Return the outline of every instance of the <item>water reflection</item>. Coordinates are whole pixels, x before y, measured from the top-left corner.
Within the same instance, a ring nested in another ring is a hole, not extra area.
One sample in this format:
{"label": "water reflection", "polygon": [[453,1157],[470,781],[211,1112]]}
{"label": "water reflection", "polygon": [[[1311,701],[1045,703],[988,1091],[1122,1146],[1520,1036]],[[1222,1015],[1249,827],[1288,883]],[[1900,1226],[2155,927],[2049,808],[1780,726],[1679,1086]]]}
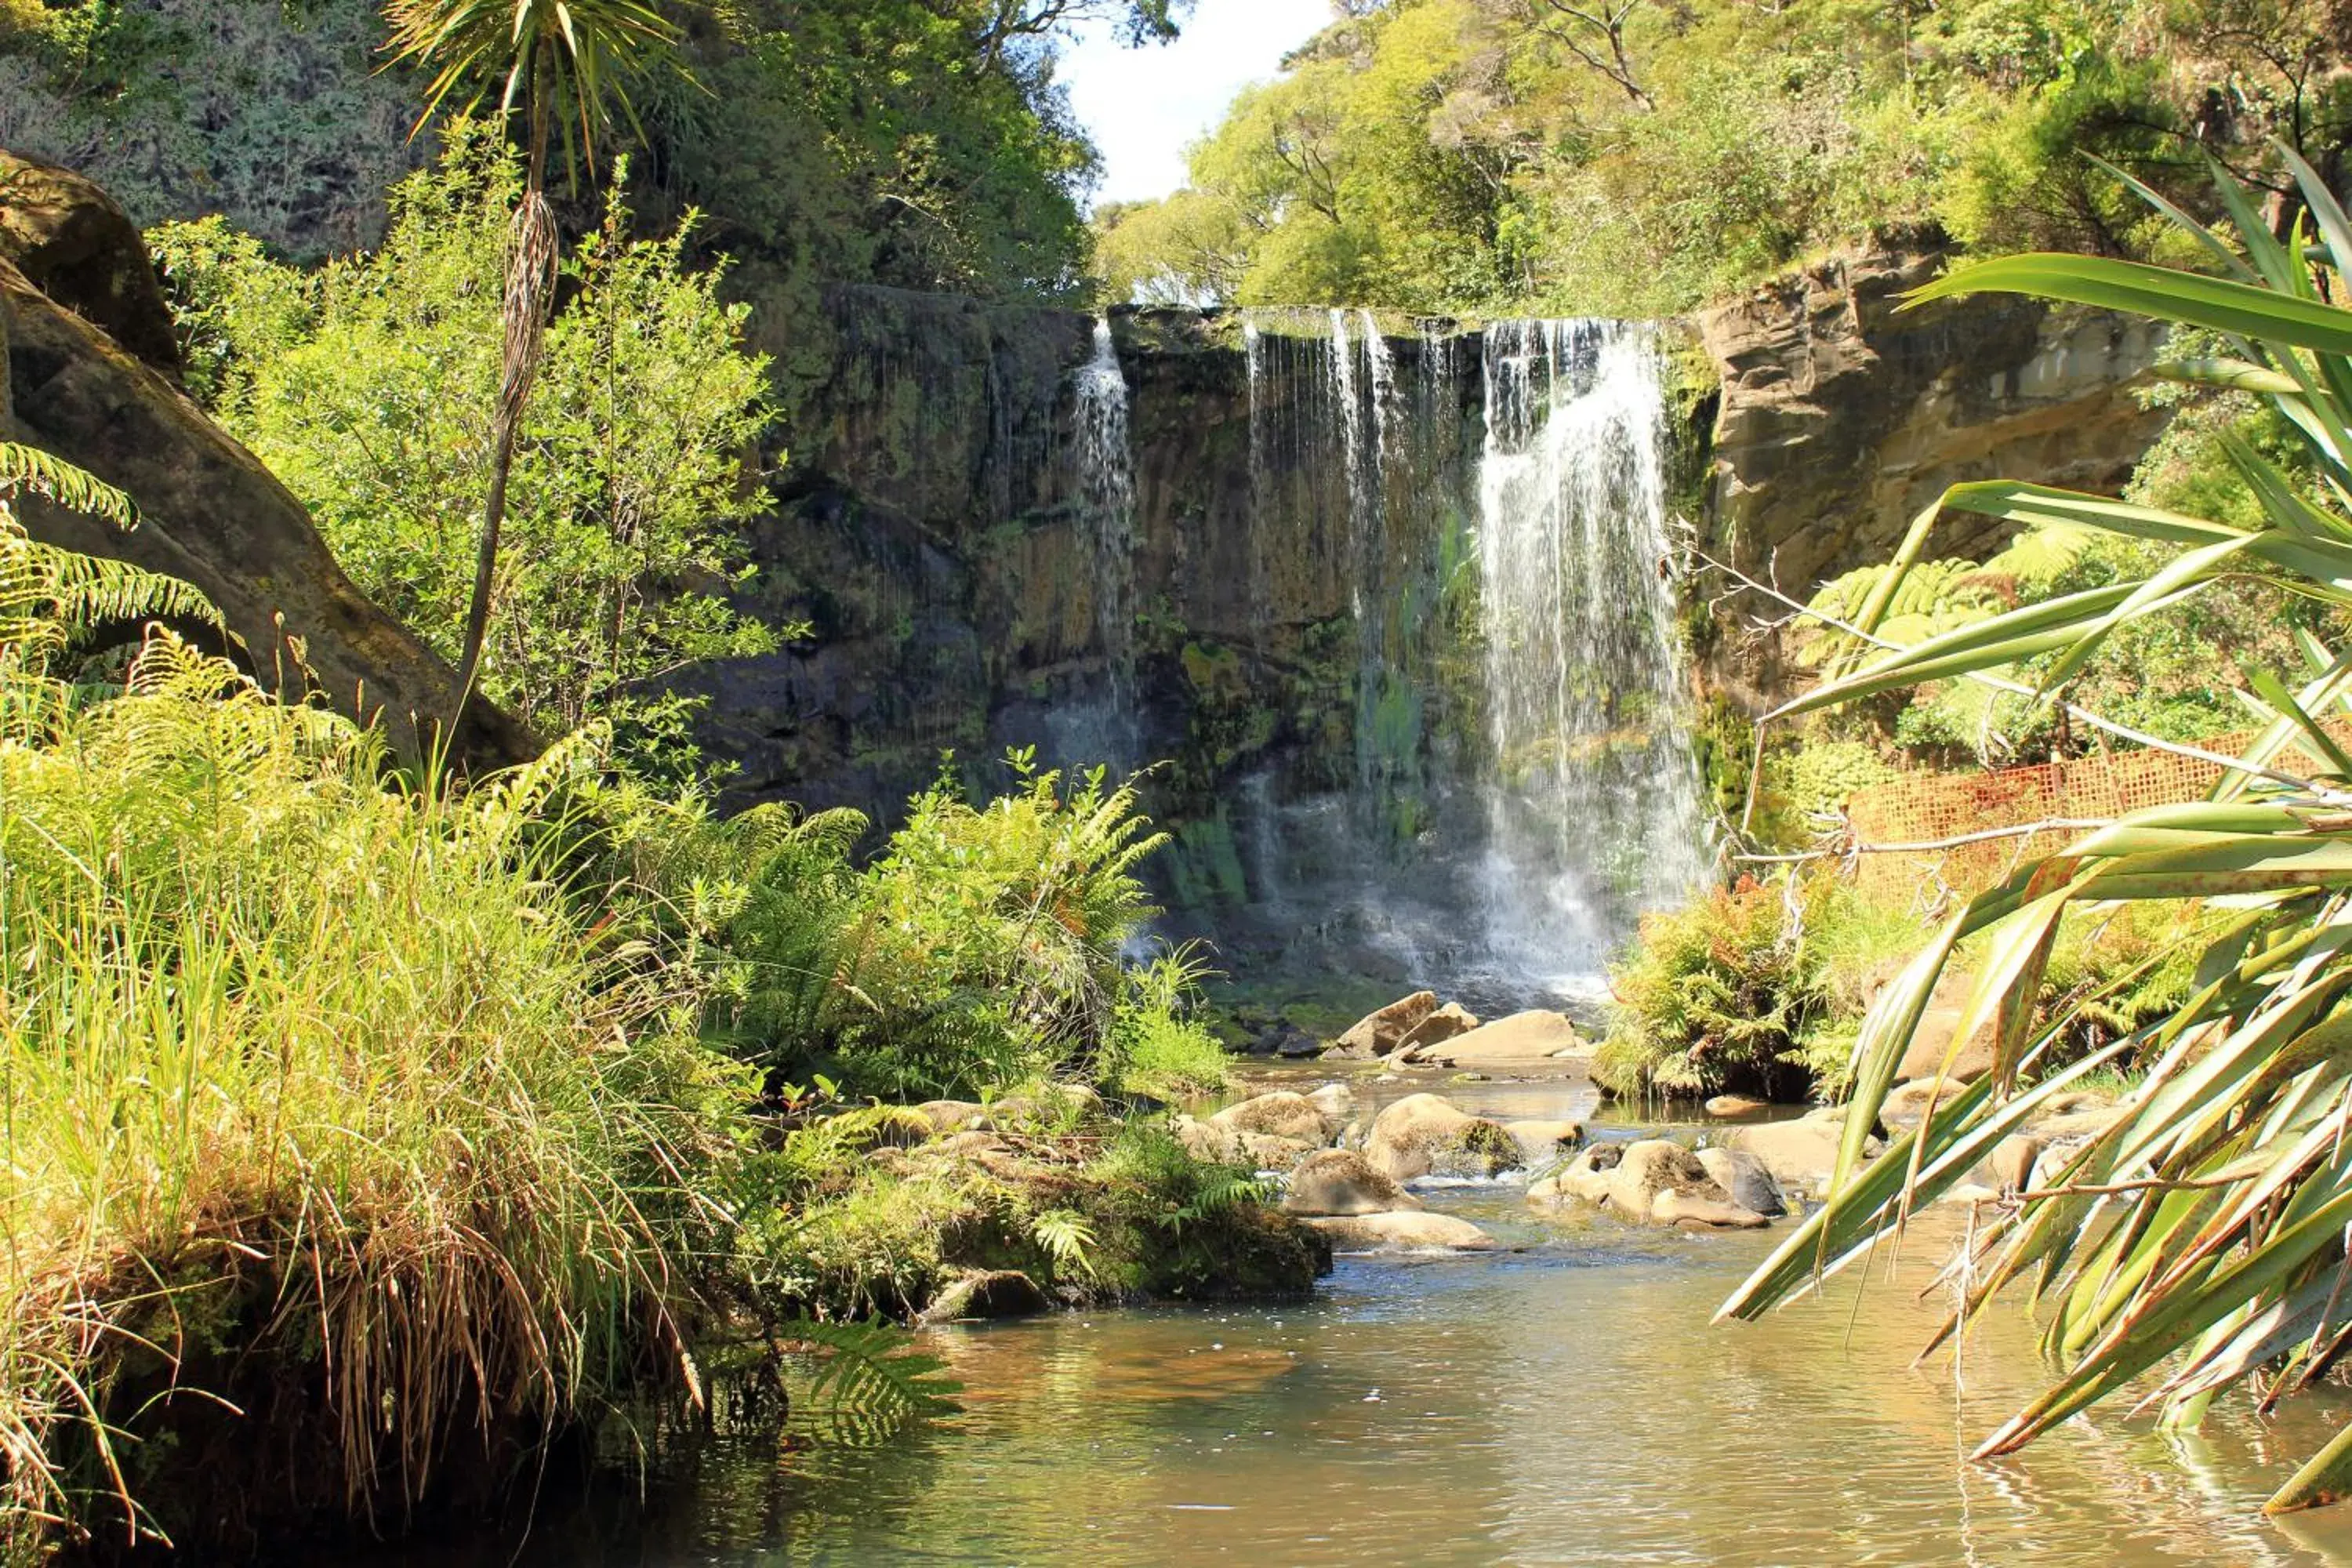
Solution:
{"label": "water reflection", "polygon": [[[2072,1422],[2014,1460],[1971,1467],[1962,1456],[2037,1386],[2028,1324],[2008,1316],[1967,1343],[1957,1384],[1948,1362],[1909,1365],[1938,1308],[1880,1283],[1859,1313],[1852,1287],[1759,1325],[1710,1327],[1711,1310],[1771,1243],[1769,1236],[1696,1236],[1531,1218],[1512,1189],[1436,1192],[1432,1204],[1486,1223],[1517,1249],[1463,1259],[1345,1260],[1324,1298],[1307,1307],[1243,1310],[1129,1310],[942,1332],[940,1341],[970,1390],[965,1416],[880,1451],[782,1454],[768,1444],[723,1444],[646,1510],[616,1504],[549,1510],[519,1552],[510,1540],[476,1560],[438,1549],[400,1560],[682,1568],[687,1563],[1139,1563],[2278,1564],[2352,1562],[2352,1516],[2340,1510],[2276,1524],[2259,1517],[2261,1500],[2352,1410],[2342,1396],[2259,1423],[2242,1399],[2216,1411],[2203,1433],[2172,1436],[2110,1413]],[[1517,1114],[1561,1112],[1563,1090],[1495,1085],[1465,1093]],[[1924,1281],[1936,1241],[1925,1236],[1909,1248],[1905,1279]]]}

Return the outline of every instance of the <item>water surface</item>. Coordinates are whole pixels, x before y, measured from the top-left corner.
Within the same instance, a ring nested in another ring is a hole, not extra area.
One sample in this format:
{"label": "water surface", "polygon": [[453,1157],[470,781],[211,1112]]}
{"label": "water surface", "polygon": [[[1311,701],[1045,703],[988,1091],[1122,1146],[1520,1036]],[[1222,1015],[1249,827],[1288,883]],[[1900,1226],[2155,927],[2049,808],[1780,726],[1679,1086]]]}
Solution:
{"label": "water surface", "polygon": [[[2170,1436],[2114,1411],[2074,1421],[2011,1461],[1970,1466],[1962,1455],[2036,1388],[2028,1324],[2013,1313],[1968,1343],[1957,1384],[1948,1361],[1910,1368],[1935,1309],[1878,1284],[1859,1313],[1851,1289],[1757,1325],[1710,1326],[1710,1312],[1780,1235],[1696,1236],[1627,1227],[1600,1216],[1538,1219],[1511,1187],[1457,1187],[1429,1192],[1431,1205],[1487,1224],[1513,1250],[1464,1258],[1345,1258],[1316,1302],[1281,1309],[1117,1310],[940,1332],[967,1390],[965,1415],[877,1450],[783,1453],[772,1442],[727,1442],[650,1508],[551,1509],[519,1553],[509,1541],[481,1562],[677,1568],[688,1564],[1113,1563],[2110,1564],[2352,1563],[2352,1510],[2265,1522],[2259,1503],[2352,1409],[2342,1390],[2265,1424],[2242,1397],[2221,1404],[2200,1434]],[[1560,1084],[1448,1087],[1469,1108],[1544,1116],[1589,1109],[1589,1093]],[[1907,1270],[1919,1275],[1934,1248],[1922,1241]]]}

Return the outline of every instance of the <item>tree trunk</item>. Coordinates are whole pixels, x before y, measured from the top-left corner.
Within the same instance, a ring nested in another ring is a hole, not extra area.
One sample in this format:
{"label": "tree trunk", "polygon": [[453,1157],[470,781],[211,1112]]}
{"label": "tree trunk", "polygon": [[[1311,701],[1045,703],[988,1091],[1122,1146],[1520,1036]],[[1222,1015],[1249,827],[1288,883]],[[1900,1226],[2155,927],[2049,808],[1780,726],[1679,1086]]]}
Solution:
{"label": "tree trunk", "polygon": [[526,191],[511,222],[502,309],[503,349],[501,386],[494,420],[492,467],[457,676],[457,696],[446,725],[453,736],[478,681],[488,628],[511,468],[519,430],[543,353],[545,328],[552,296],[559,242],[551,209],[544,195],[548,137],[545,84],[535,83],[530,97],[530,150]]}

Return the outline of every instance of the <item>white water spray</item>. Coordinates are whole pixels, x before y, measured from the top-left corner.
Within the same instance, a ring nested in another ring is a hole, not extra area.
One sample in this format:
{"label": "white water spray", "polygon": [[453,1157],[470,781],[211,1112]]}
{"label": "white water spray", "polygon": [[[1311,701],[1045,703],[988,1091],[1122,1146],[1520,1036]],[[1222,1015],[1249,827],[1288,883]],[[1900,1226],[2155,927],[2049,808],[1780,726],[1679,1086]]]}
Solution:
{"label": "white water spray", "polygon": [[1595,976],[1628,911],[1657,907],[1685,894],[1703,872],[1706,852],[1677,643],[1664,479],[1664,405],[1659,353],[1647,329],[1612,322],[1526,320],[1489,327],[1484,341],[1486,437],[1479,474],[1478,560],[1488,736],[1495,752],[1482,911],[1495,954],[1553,977]]}

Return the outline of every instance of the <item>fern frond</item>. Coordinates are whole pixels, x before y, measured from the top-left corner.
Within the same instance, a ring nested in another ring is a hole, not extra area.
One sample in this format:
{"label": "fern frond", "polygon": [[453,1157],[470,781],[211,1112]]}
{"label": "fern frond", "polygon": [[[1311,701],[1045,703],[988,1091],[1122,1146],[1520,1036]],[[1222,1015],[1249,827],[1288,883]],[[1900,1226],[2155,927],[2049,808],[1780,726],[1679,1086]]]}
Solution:
{"label": "fern frond", "polygon": [[837,1444],[868,1447],[915,1421],[951,1414],[961,1408],[953,1396],[961,1392],[961,1384],[947,1374],[945,1359],[919,1347],[909,1333],[881,1321],[831,1323],[804,1319],[783,1327],[782,1336],[815,1352],[814,1369],[803,1393],[811,1415]]}
{"label": "fern frond", "polygon": [[37,494],[64,508],[110,521],[125,531],[137,527],[140,516],[135,502],[126,493],[53,455],[25,444],[0,441],[0,500],[23,491]]}

